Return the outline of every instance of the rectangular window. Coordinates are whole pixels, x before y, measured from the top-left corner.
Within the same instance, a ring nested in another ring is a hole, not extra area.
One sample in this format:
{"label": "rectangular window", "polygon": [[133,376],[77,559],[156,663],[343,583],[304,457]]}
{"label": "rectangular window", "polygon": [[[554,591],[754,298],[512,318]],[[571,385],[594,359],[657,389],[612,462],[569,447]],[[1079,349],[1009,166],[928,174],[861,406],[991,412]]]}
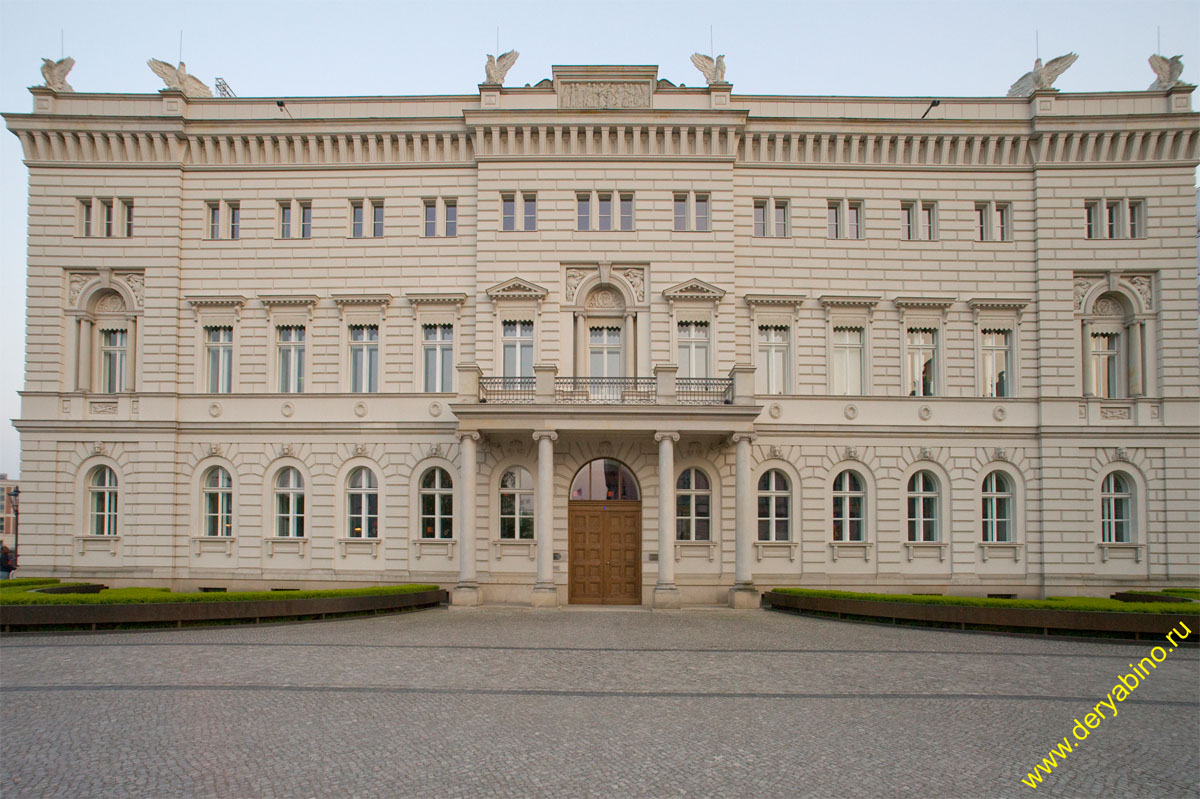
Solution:
{"label": "rectangular window", "polygon": [[677,329],[678,355],[678,378],[709,378],[709,324],[702,322],[679,322]]}
{"label": "rectangular window", "polygon": [[907,345],[909,396],[934,396],[937,390],[936,371],[936,330],[910,327],[907,332]]}
{"label": "rectangular window", "polygon": [[612,231],[612,196],[608,193],[601,193],[597,195],[598,215],[598,230],[603,231]]}
{"label": "rectangular window", "polygon": [[831,239],[841,238],[843,234],[841,216],[841,203],[835,201],[827,203],[827,237]]}
{"label": "rectangular window", "polygon": [[982,330],[981,353],[982,363],[983,397],[1010,397],[1011,332],[1007,330]]}
{"label": "rectangular window", "polygon": [[996,240],[1003,241],[1010,241],[1012,237],[1011,220],[1011,204],[1007,203],[997,203],[995,207]]}
{"label": "rectangular window", "polygon": [[755,200],[753,208],[753,235],[756,237],[765,237],[767,234],[767,200]]}
{"label": "rectangular window", "polygon": [[516,205],[515,196],[511,194],[501,195],[502,212],[501,231],[516,231]]}
{"label": "rectangular window", "polygon": [[215,202],[207,204],[208,228],[208,238],[213,240],[220,239],[220,204]]}
{"label": "rectangular window", "polygon": [[688,202],[688,198],[687,194],[675,194],[673,203],[674,231],[684,231],[688,230],[688,215],[687,210]]}
{"label": "rectangular window", "polygon": [[775,214],[773,235],[776,237],[784,237],[788,236],[788,203],[784,200],[776,200],[774,206]]}
{"label": "rectangular window", "polygon": [[594,327],[589,330],[589,375],[594,378],[605,377],[622,377],[622,366],[621,329],[617,327]]}
{"label": "rectangular window", "polygon": [[1141,238],[1146,236],[1145,223],[1145,201],[1131,201],[1129,204],[1129,238]]}
{"label": "rectangular window", "polygon": [[853,239],[860,239],[864,237],[863,222],[863,206],[861,202],[847,202],[847,237]]}
{"label": "rectangular window", "polygon": [[917,237],[918,224],[917,219],[917,205],[914,203],[902,203],[901,208],[902,238],[906,240],[915,240]]}
{"label": "rectangular window", "polygon": [[279,387],[280,393],[300,393],[304,392],[305,372],[305,328],[301,326],[278,326],[277,331],[277,340]]}
{"label": "rectangular window", "polygon": [[935,204],[931,203],[923,203],[921,207],[921,238],[925,240],[934,240],[937,234],[936,225]]}
{"label": "rectangular window", "polygon": [[378,238],[383,237],[384,233],[384,206],[383,201],[372,201],[372,236]]}
{"label": "rectangular window", "polygon": [[133,236],[134,228],[134,203],[132,199],[122,201],[124,221],[124,236],[128,238]]}
{"label": "rectangular window", "polygon": [[280,222],[279,237],[283,239],[290,238],[292,229],[292,210],[290,201],[281,201],[279,205]]}
{"label": "rectangular window", "polygon": [[710,220],[709,195],[705,194],[696,194],[695,199],[695,231],[706,232],[710,230]]}
{"label": "rectangular window", "polygon": [[204,327],[205,345],[205,391],[209,393],[230,393],[232,389],[232,366],[233,360],[232,327],[226,326]]}
{"label": "rectangular window", "polygon": [[1121,224],[1120,223],[1120,213],[1121,203],[1118,201],[1109,201],[1106,205],[1106,234],[1109,239],[1116,238],[1120,235]]}
{"label": "rectangular window", "polygon": [[1119,396],[1118,389],[1118,370],[1119,336],[1115,333],[1101,333],[1093,335],[1093,363],[1094,395],[1103,398],[1114,398]]}
{"label": "rectangular window", "polygon": [[435,200],[426,200],[424,203],[424,237],[436,237],[436,217],[437,205]]}
{"label": "rectangular window", "polygon": [[448,324],[423,325],[424,349],[424,391],[432,393],[446,393],[452,391],[453,363],[453,326]]}
{"label": "rectangular window", "polygon": [[230,221],[230,240],[238,240],[240,236],[240,206],[236,203],[231,203],[228,205]]}
{"label": "rectangular window", "polygon": [[100,330],[101,348],[101,380],[99,388],[100,393],[117,393],[125,391],[125,381],[127,354],[127,330]]}
{"label": "rectangular window", "polygon": [[833,393],[840,395],[861,395],[863,379],[863,330],[859,328],[834,328],[832,373],[833,381]]}
{"label": "rectangular window", "polygon": [[537,211],[536,194],[532,193],[523,194],[524,230],[529,231],[537,231]]}
{"label": "rectangular window", "polygon": [[634,231],[634,195],[629,193],[620,194],[620,229],[623,231]]}
{"label": "rectangular window", "polygon": [[312,207],[310,202],[300,202],[301,238],[308,239],[312,238]]}
{"label": "rectangular window", "polygon": [[350,350],[350,391],[356,393],[373,393],[378,391],[378,373],[379,369],[378,348],[379,335],[377,325],[356,325],[349,328]]}
{"label": "rectangular window", "polygon": [[87,237],[92,236],[92,226],[93,202],[90,198],[80,200],[80,235]]}
{"label": "rectangular window", "polygon": [[363,236],[364,210],[362,202],[355,202],[351,204],[351,236],[355,238],[360,238]]}
{"label": "rectangular window", "polygon": [[1096,239],[1102,237],[1100,223],[1100,201],[1090,201],[1085,204],[1085,234],[1087,239]]}
{"label": "rectangular window", "polygon": [[785,394],[787,390],[789,351],[788,345],[790,328],[783,326],[760,326],[758,338],[758,369],[761,375],[759,381],[761,393],[772,394]]}
{"label": "rectangular window", "polygon": [[577,231],[589,231],[591,228],[591,207],[590,194],[577,194]]}
{"label": "rectangular window", "polygon": [[112,237],[114,232],[115,215],[113,202],[108,200],[101,201],[103,213],[104,237]]}
{"label": "rectangular window", "polygon": [[991,239],[990,224],[990,205],[987,203],[977,203],[975,206],[975,216],[976,240],[981,241],[985,241]]}
{"label": "rectangular window", "polygon": [[450,237],[457,237],[457,206],[455,200],[444,200],[445,218],[445,236]]}
{"label": "rectangular window", "polygon": [[509,321],[502,324],[502,360],[503,376],[507,378],[533,377],[534,342],[533,323],[529,321]]}

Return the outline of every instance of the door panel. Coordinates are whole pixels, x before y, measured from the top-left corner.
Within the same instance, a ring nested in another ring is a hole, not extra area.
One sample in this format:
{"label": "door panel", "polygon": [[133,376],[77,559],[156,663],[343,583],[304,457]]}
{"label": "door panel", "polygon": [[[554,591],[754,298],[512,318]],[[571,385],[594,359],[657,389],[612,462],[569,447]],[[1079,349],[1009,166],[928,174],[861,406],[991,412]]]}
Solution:
{"label": "door panel", "polygon": [[568,599],[570,603],[589,604],[641,604],[641,502],[610,502],[574,501],[569,503],[569,570]]}

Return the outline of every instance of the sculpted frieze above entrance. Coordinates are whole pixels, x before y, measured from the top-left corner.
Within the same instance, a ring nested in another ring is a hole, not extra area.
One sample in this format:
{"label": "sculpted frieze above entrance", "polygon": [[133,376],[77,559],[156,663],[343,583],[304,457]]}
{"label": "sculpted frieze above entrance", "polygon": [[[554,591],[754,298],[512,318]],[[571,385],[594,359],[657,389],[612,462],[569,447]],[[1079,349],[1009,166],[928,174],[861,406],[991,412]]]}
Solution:
{"label": "sculpted frieze above entrance", "polygon": [[558,87],[559,107],[571,109],[612,109],[651,108],[651,85],[645,81],[561,81]]}

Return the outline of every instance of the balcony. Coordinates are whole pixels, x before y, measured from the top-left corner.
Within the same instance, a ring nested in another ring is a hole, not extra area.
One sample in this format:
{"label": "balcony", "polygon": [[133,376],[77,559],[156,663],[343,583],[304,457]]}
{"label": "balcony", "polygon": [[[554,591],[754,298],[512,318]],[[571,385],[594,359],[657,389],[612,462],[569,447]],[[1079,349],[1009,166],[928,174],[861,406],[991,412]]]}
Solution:
{"label": "balcony", "polygon": [[[733,378],[677,378],[673,380],[657,377],[602,378],[553,377],[553,403],[559,404],[606,405],[644,405],[667,404],[694,405],[733,405],[734,383]],[[532,404],[539,401],[536,377],[479,377],[478,402],[482,404]],[[674,392],[669,391],[674,382]]]}

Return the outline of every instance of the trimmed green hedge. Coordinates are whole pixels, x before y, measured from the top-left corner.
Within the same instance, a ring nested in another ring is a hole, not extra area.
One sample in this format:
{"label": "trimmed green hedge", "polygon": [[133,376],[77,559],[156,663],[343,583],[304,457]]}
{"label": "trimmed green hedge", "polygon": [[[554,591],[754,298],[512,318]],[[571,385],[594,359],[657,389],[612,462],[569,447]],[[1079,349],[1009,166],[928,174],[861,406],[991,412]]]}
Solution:
{"label": "trimmed green hedge", "polygon": [[1194,600],[1200,600],[1200,589],[1181,588],[1175,589],[1165,589],[1159,592],[1165,595],[1191,599]]}
{"label": "trimmed green hedge", "polygon": [[252,600],[277,600],[403,594],[437,589],[437,585],[419,584],[380,586],[352,589],[218,592],[173,593],[167,588],[140,587],[107,589],[94,594],[35,594],[31,589],[59,582],[53,580],[34,584],[0,587],[0,605],[66,605],[144,603],[224,602]]}
{"label": "trimmed green hedge", "polygon": [[22,588],[30,586],[43,586],[59,584],[59,580],[55,578],[11,578],[5,581],[0,581],[0,592],[7,589],[18,588]]}
{"label": "trimmed green hedge", "polygon": [[1083,597],[1050,597],[1044,600],[983,598],[977,597],[864,593],[786,587],[774,589],[780,593],[833,598],[941,605],[1024,608],[1039,609],[1108,612],[1125,612],[1175,614],[1195,612],[1191,606],[1172,603],[1131,603],[1105,598]]}

